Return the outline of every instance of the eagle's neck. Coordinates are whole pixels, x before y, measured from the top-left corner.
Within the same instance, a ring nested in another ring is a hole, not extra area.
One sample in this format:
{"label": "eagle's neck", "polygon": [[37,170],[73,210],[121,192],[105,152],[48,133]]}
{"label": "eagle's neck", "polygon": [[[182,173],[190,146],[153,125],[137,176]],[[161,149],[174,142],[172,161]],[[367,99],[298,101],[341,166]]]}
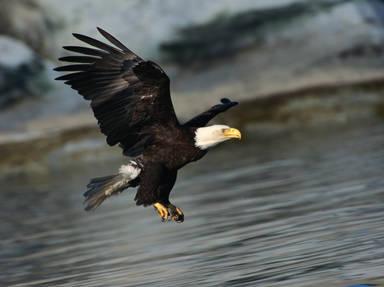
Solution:
{"label": "eagle's neck", "polygon": [[228,139],[222,136],[222,129],[227,128],[227,126],[221,125],[213,125],[213,126],[197,128],[195,132],[195,138],[194,136],[195,146],[197,147],[201,149],[201,150],[205,150],[214,146]]}

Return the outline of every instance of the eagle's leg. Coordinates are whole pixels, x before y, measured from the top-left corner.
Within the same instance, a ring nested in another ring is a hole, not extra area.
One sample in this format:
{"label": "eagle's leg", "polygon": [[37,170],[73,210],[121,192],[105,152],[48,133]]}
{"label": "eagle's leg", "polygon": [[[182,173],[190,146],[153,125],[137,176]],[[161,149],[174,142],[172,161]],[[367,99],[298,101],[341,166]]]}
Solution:
{"label": "eagle's leg", "polygon": [[163,203],[157,202],[154,204],[153,205],[155,209],[159,215],[163,222],[167,220],[169,220],[168,219],[170,215],[167,207],[162,204]]}
{"label": "eagle's leg", "polygon": [[170,203],[168,204],[168,208],[170,211],[171,219],[176,222],[180,223],[184,221],[184,215],[181,209],[177,207]]}

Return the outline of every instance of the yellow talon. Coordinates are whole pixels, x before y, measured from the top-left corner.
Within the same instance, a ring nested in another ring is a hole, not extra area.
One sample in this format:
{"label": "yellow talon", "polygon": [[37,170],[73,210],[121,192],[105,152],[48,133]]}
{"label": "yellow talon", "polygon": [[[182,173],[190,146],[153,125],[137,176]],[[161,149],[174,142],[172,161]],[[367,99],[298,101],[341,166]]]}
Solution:
{"label": "yellow talon", "polygon": [[162,221],[164,221],[168,220],[169,215],[168,208],[166,207],[162,204],[158,202],[154,204],[153,205],[160,217],[161,217]]}

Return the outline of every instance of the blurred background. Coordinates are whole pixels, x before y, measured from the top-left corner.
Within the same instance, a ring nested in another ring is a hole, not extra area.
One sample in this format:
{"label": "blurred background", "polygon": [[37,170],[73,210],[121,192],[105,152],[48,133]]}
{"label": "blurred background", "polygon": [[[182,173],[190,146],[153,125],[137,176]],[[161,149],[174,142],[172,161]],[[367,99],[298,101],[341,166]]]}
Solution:
{"label": "blurred background", "polygon": [[[383,176],[384,160],[384,1],[380,0],[161,0],[65,0],[0,0],[0,286],[343,286],[363,282],[384,286],[384,180]],[[161,223],[153,209],[135,207],[132,190],[110,199],[94,212],[84,213],[82,203],[82,195],[89,178],[116,173],[118,166],[126,161],[118,147],[108,147],[99,131],[87,103],[67,86],[53,80],[58,74],[51,70],[58,64],[57,58],[66,55],[62,45],[80,45],[70,34],[76,32],[103,39],[97,34],[96,25],[106,29],[142,57],[158,62],[170,76],[173,101],[180,121],[184,121],[215,104],[223,97],[239,101],[240,105],[217,118],[214,123],[224,123],[242,130],[244,140],[224,144],[213,150],[202,160],[183,168],[171,196],[173,202],[183,209],[186,217],[183,224]]]}

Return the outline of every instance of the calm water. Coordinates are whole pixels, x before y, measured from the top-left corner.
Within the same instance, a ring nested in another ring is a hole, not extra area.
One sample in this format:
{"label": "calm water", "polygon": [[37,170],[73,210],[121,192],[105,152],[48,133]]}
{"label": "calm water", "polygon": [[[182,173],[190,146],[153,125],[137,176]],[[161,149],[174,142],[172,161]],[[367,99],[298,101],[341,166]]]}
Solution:
{"label": "calm water", "polygon": [[183,209],[186,216],[184,224],[162,223],[153,209],[133,206],[133,191],[111,199],[95,212],[85,213],[82,209],[82,191],[89,177],[111,174],[118,164],[112,160],[66,167],[37,175],[24,175],[1,182],[0,205],[0,286],[344,286],[356,282],[384,282],[384,127],[380,124],[367,124],[357,127],[331,127],[322,129],[294,130],[277,135],[250,132],[246,141],[227,144],[213,151],[203,160],[184,169],[174,190],[172,200]]}

